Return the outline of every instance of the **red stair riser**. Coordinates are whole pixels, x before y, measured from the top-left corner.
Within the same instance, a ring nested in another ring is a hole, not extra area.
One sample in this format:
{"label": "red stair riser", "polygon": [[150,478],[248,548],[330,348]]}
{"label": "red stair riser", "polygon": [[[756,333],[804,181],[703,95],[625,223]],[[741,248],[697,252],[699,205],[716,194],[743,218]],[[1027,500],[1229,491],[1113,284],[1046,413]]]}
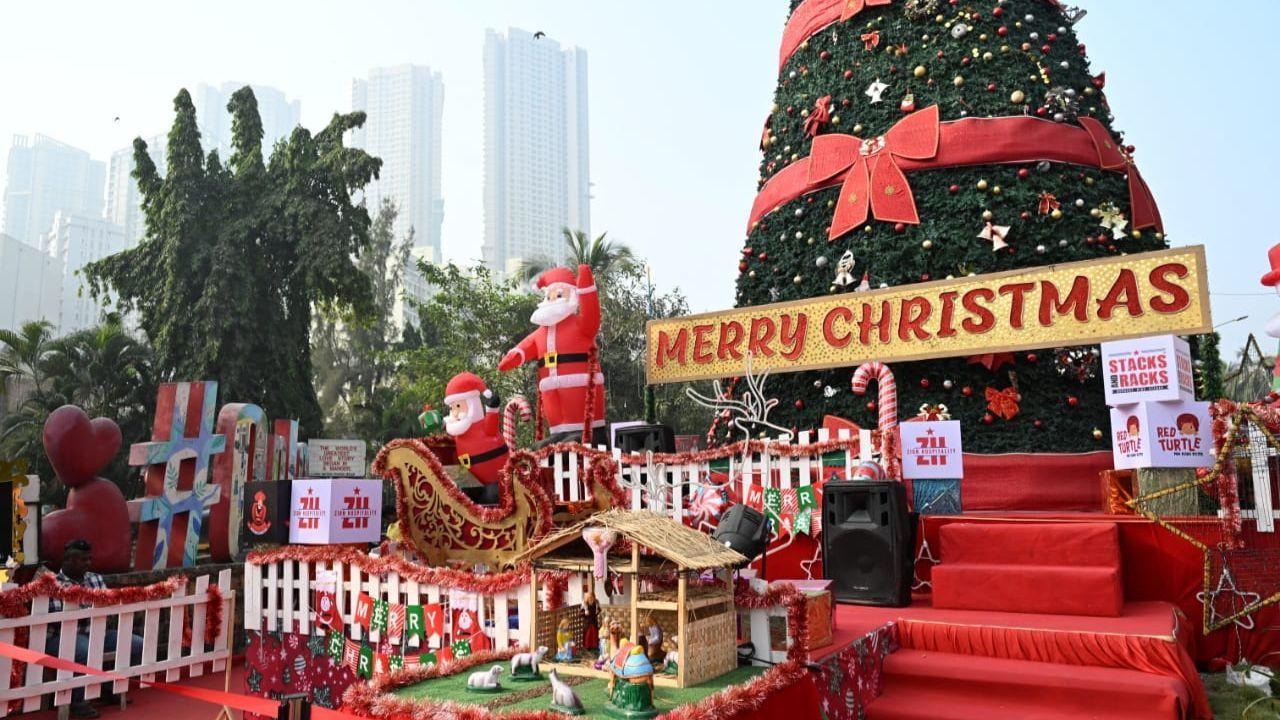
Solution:
{"label": "red stair riser", "polygon": [[940,529],[940,560],[943,564],[954,563],[1024,565],[1085,565],[1118,566],[1120,562],[1119,534],[1114,523],[961,523],[949,523]]}
{"label": "red stair riser", "polygon": [[933,568],[933,604],[936,608],[1064,615],[1119,616],[1124,603],[1123,586],[1119,567],[998,565],[990,564],[944,563]]}

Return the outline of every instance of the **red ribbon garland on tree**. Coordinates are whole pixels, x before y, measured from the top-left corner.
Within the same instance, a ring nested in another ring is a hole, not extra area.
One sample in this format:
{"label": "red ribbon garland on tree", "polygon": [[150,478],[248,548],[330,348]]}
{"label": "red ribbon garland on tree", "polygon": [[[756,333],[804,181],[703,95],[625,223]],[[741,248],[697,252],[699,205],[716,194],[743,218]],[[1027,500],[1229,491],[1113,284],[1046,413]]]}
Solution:
{"label": "red ribbon garland on tree", "polygon": [[868,7],[889,5],[893,0],[806,0],[797,7],[789,18],[783,33],[779,61],[780,70],[800,46],[815,34],[836,23],[845,21],[858,14]]}
{"label": "red ribbon garland on tree", "polygon": [[892,222],[919,223],[915,203],[905,179],[906,172],[976,165],[1051,161],[1125,172],[1128,176],[1133,229],[1164,229],[1155,200],[1128,153],[1119,147],[1101,123],[1092,118],[1081,117],[1079,127],[1032,117],[970,118],[939,123],[936,105],[904,118],[883,136],[869,141],[845,135],[821,135],[814,139],[811,154],[786,166],[766,182],[754,202],[747,229],[750,233],[765,215],[802,196],[837,184],[844,183],[831,229],[831,238],[855,228],[869,216]]}

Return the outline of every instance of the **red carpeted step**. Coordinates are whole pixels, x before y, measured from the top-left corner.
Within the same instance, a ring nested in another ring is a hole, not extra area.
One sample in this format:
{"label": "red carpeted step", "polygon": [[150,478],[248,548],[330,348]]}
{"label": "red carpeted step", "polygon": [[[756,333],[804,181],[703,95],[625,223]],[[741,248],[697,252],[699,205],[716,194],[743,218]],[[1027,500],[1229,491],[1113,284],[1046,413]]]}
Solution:
{"label": "red carpeted step", "polygon": [[1123,586],[1119,566],[1084,566],[944,563],[932,569],[933,604],[936,608],[1064,615],[1119,616],[1124,605]]}
{"label": "red carpeted step", "polygon": [[884,693],[868,706],[868,720],[950,720],[1002,718],[1025,720],[1057,720],[1091,718],[1098,720],[1179,720],[1190,700],[1186,686],[1176,678],[1124,669],[1063,665],[903,649],[886,658],[884,669]]}
{"label": "red carpeted step", "polygon": [[946,525],[939,530],[941,563],[1120,566],[1119,530],[1114,523],[966,523],[960,522]]}

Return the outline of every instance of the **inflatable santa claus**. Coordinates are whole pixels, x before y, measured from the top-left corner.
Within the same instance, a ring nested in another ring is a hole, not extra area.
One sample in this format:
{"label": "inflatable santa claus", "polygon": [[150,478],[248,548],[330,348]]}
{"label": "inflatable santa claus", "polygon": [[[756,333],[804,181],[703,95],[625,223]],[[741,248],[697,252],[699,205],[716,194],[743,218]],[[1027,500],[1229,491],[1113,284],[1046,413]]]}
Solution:
{"label": "inflatable santa claus", "polygon": [[498,503],[500,472],[507,460],[509,449],[500,432],[499,397],[488,389],[482,379],[470,372],[463,372],[452,378],[446,387],[445,403],[450,412],[444,419],[445,430],[454,439],[459,463],[481,483],[481,488],[464,490],[474,501],[485,504]]}
{"label": "inflatable santa claus", "polygon": [[[569,268],[552,268],[541,274],[534,285],[544,292],[544,298],[530,318],[539,327],[505,355],[498,366],[504,373],[526,363],[536,363],[538,367],[538,391],[543,413],[549,425],[550,439],[554,441],[577,439],[583,431],[589,409],[592,430],[604,428],[604,377],[597,369],[590,367],[601,320],[599,298],[590,267],[580,264],[576,278]],[[591,398],[591,408],[587,407],[588,391]]]}

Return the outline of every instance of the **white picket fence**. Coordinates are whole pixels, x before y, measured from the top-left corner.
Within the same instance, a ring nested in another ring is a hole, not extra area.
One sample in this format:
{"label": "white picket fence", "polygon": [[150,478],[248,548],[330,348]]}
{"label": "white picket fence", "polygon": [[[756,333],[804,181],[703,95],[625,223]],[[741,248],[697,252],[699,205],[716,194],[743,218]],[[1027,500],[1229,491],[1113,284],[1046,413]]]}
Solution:
{"label": "white picket fence", "polygon": [[[471,593],[401,578],[398,573],[370,574],[353,565],[336,562],[281,561],[262,565],[245,563],[245,630],[294,632],[309,635],[327,633],[315,621],[311,604],[319,573],[330,571],[338,579],[336,597],[348,638],[358,642],[366,638],[372,643],[381,641],[376,632],[368,633],[352,619],[357,599],[362,592],[377,600],[406,605],[442,605],[445,635],[432,635],[423,643],[403,635],[387,638],[405,654],[439,649],[450,644],[453,633],[453,609],[458,608],[476,610],[484,633],[496,648],[527,645],[533,608],[527,583],[505,593],[487,594]],[[770,622],[785,622],[786,610],[782,607],[747,611],[743,629],[756,649],[755,657],[772,664],[785,661],[785,649],[771,648]],[[564,606],[580,605],[593,579],[572,573],[561,600]],[[621,591],[614,590],[610,601],[623,606],[629,602],[629,584],[623,582]],[[605,597],[604,588],[597,582],[594,591],[598,597]]]}
{"label": "white picket fence", "polygon": [[[692,489],[701,484],[713,484],[711,462],[695,462],[677,465],[656,462],[652,453],[623,455],[619,449],[612,449],[612,455],[618,469],[616,480],[625,493],[629,493],[629,507],[634,510],[645,509],[668,514],[677,521],[681,520]],[[811,485],[823,476],[823,458],[819,455],[794,455],[780,453],[771,445],[762,452],[729,456],[728,482],[735,484],[741,498],[746,498],[751,487],[771,487],[783,490]],[[555,494],[560,501],[579,501],[588,498],[588,490],[583,480],[589,459],[577,453],[558,453],[543,460],[542,465],[552,469]],[[846,476],[857,462],[879,457],[873,451],[871,430],[860,430],[857,452],[844,451],[841,465]],[[824,428],[814,433],[802,430],[793,441],[796,446],[832,440],[828,430]],[[840,429],[836,439],[845,440],[852,437],[847,429]],[[774,442],[783,443],[781,437]]]}
{"label": "white picket fence", "polygon": [[[223,602],[221,630],[211,645],[205,642],[210,576],[200,576],[167,599],[80,609],[76,603],[66,603],[60,612],[49,613],[49,597],[33,598],[30,616],[0,619],[0,642],[13,644],[18,628],[28,628],[27,648],[44,654],[49,630],[58,627],[59,641],[56,657],[75,662],[78,623],[88,621],[89,645],[84,664],[131,679],[176,681],[185,669],[190,677],[204,674],[207,664],[212,672],[224,670],[231,654],[229,641],[233,627],[231,570],[222,570],[217,577],[217,585],[222,591]],[[65,670],[51,671],[34,664],[26,665],[24,681],[17,687],[9,686],[13,660],[0,656],[0,718],[8,715],[10,700],[22,700],[21,712],[40,710],[43,696],[52,695],[55,707],[69,706],[74,689],[84,688],[85,700],[97,699],[107,684],[116,695],[128,691],[128,680],[106,680],[93,676],[77,675]],[[130,650],[134,633],[144,640],[140,662],[133,664]],[[113,657],[104,651],[108,631],[116,636],[116,651]],[[184,631],[190,614],[191,643],[184,646]],[[168,623],[164,638],[160,629]],[[168,649],[161,658],[160,647]]]}

